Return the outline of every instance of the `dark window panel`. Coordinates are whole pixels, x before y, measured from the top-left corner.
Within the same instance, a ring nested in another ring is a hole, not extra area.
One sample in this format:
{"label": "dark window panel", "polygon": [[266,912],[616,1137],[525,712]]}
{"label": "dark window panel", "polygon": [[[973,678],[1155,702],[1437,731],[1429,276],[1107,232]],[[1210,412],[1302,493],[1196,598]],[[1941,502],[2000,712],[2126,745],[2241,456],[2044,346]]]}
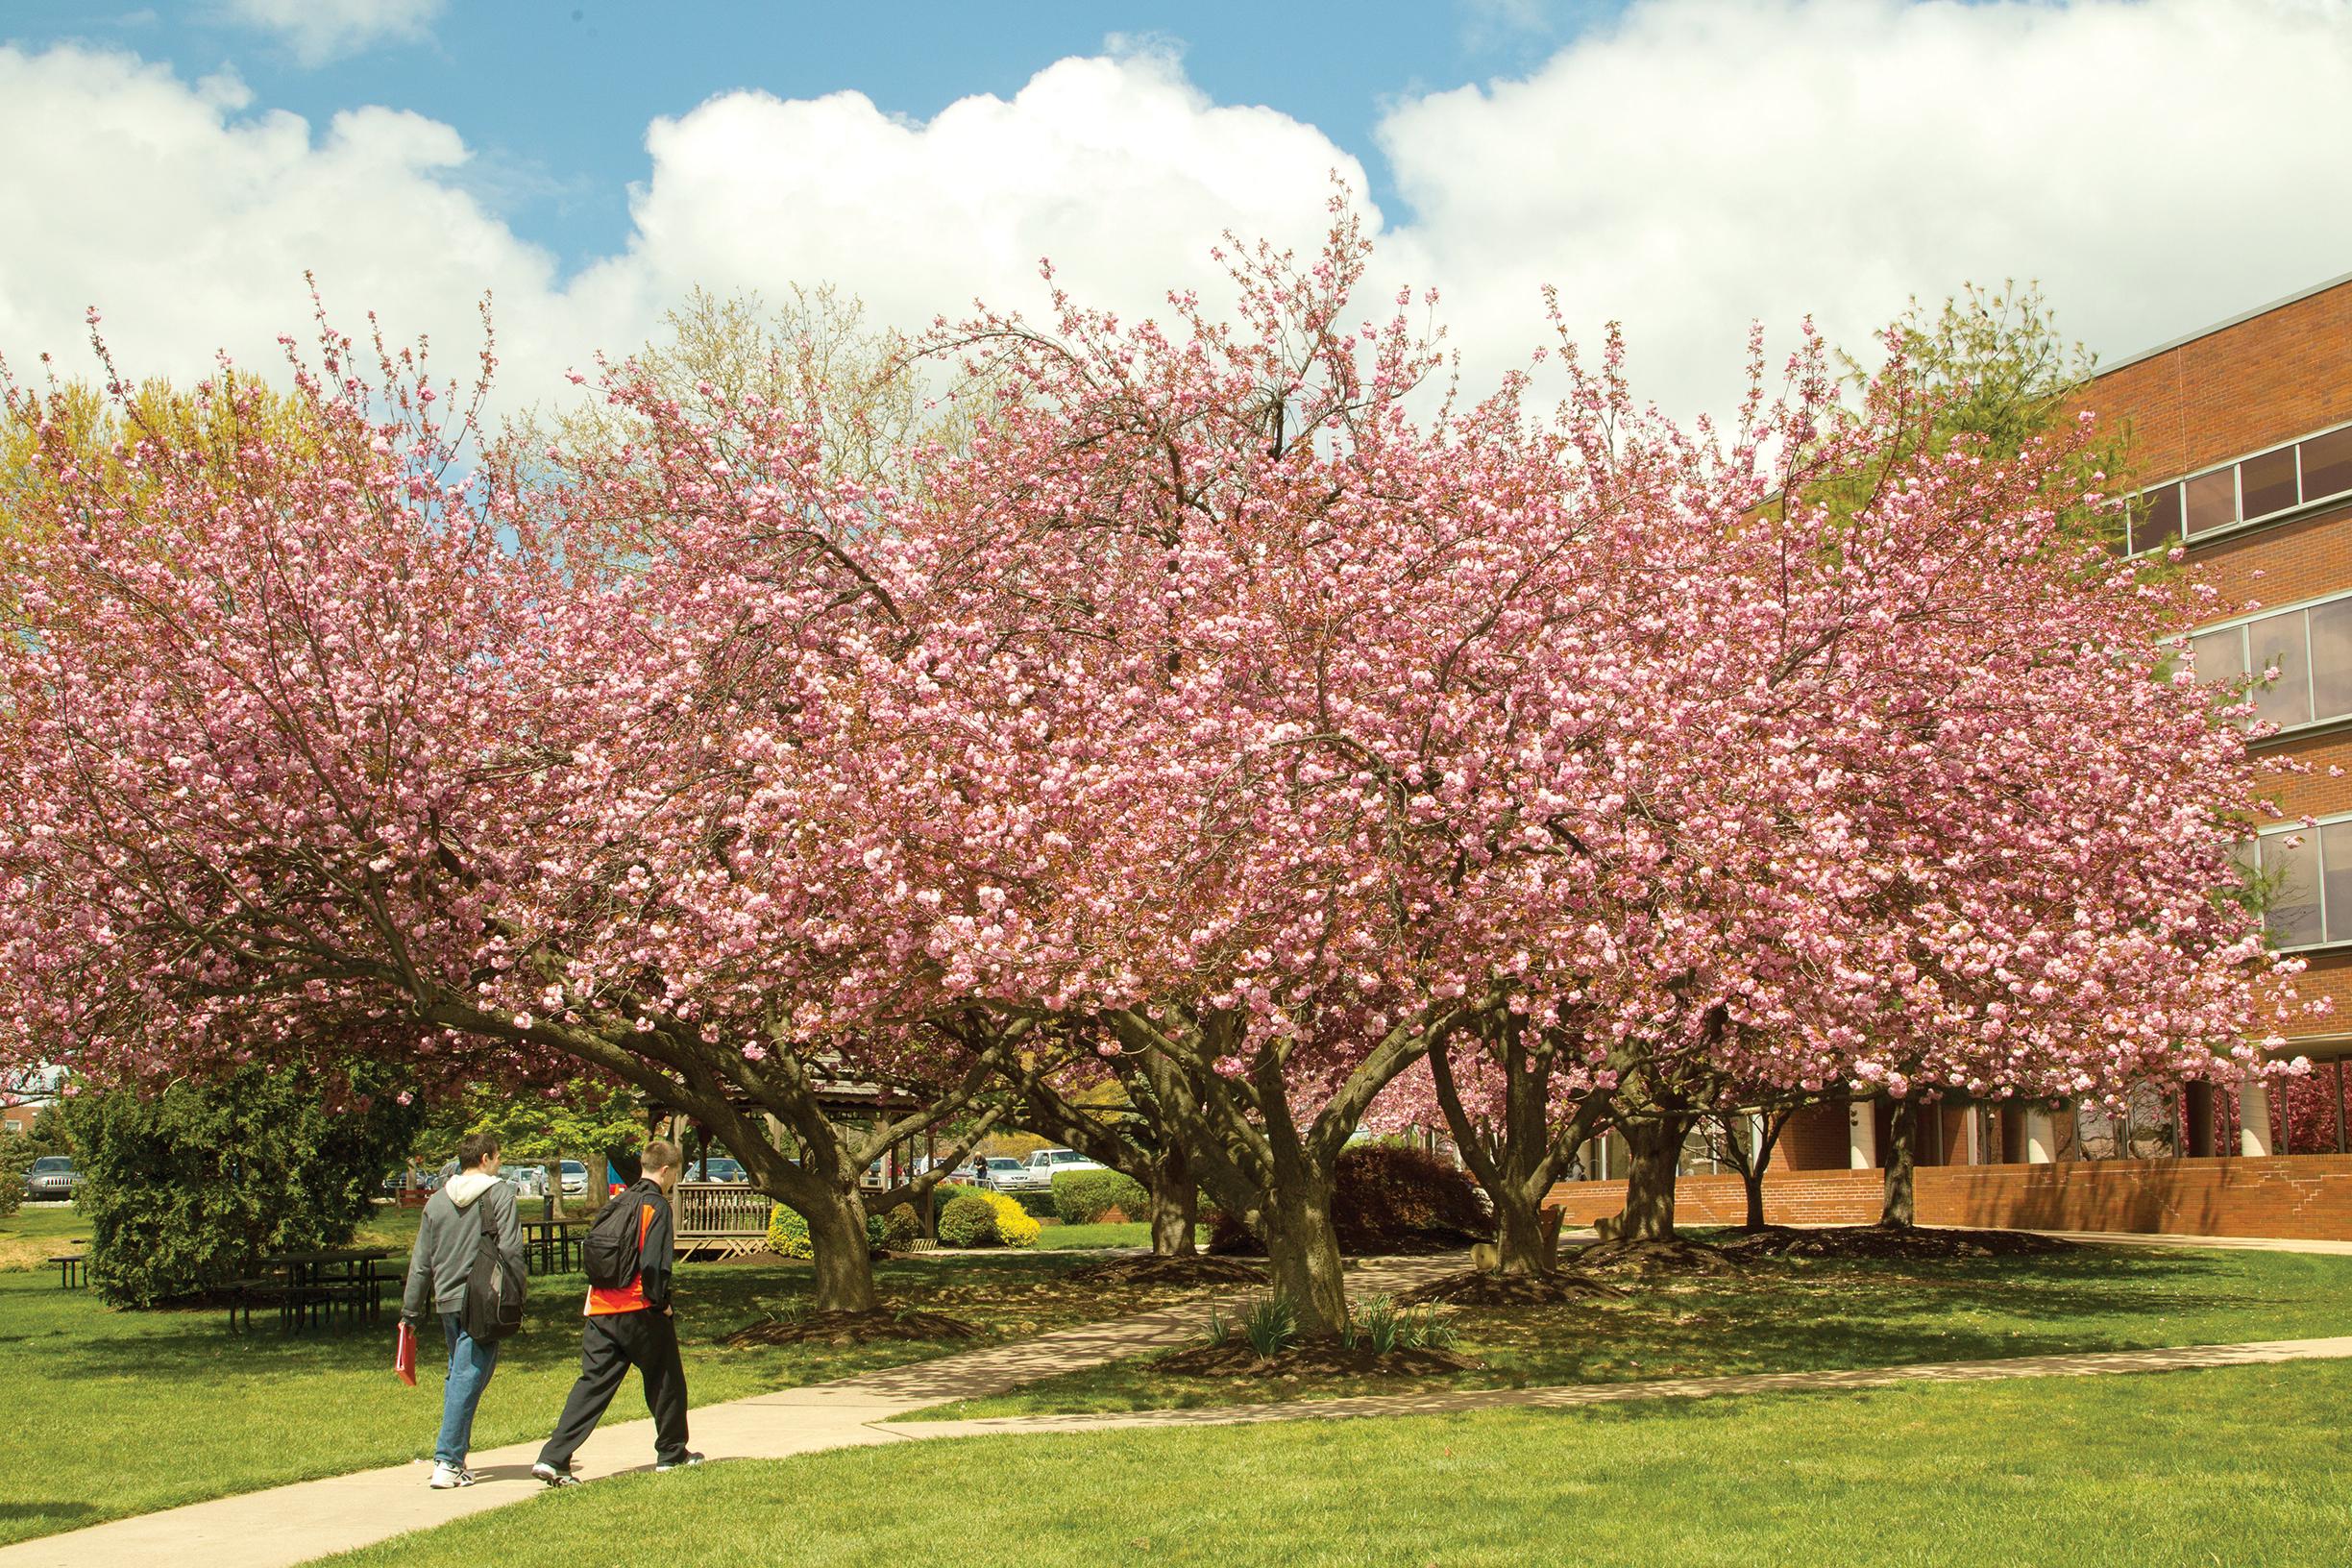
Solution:
{"label": "dark window panel", "polygon": [[2142,499],[2143,505],[2132,526],[2130,549],[2134,554],[2179,541],[2181,534],[2180,485],[2175,482],[2145,493]]}
{"label": "dark window panel", "polygon": [[2249,520],[2287,510],[2298,504],[2295,449],[2290,448],[2247,459],[2239,465],[2243,515]]}
{"label": "dark window panel", "polygon": [[2318,834],[2308,828],[2264,836],[2261,866],[2270,889],[2270,900],[2266,913],[2266,923],[2276,945],[2286,947],[2309,945],[2325,940],[2319,900]]}
{"label": "dark window panel", "polygon": [[2326,940],[2330,942],[2352,942],[2352,822],[2331,823],[2320,829],[2320,857],[2326,907]]}
{"label": "dark window panel", "polygon": [[2187,533],[2193,537],[2238,522],[2235,469],[2224,469],[2185,481],[2185,505]]}
{"label": "dark window panel", "polygon": [[2265,618],[2248,625],[2248,666],[2259,683],[2275,667],[2277,678],[2255,688],[2255,704],[2259,720],[2287,727],[2311,722],[2311,711],[2304,611],[2295,610]]}
{"label": "dark window panel", "polygon": [[2301,442],[2302,496],[2311,502],[2352,490],[2352,427]]}
{"label": "dark window panel", "polygon": [[2352,714],[2352,600],[2340,600],[2314,607],[2308,612],[2314,719],[2326,720]]}

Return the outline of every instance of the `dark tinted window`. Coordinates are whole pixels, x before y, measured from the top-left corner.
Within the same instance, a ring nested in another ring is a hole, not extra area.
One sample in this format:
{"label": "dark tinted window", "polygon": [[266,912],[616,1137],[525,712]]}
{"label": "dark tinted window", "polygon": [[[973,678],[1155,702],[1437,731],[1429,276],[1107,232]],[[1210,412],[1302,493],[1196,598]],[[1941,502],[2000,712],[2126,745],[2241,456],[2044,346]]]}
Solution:
{"label": "dark tinted window", "polygon": [[2262,842],[2262,870],[2270,887],[2270,901],[2266,913],[2267,925],[2276,944],[2283,947],[2308,945],[2323,941],[2318,870],[2318,834],[2309,829],[2265,836]]}
{"label": "dark tinted window", "polygon": [[2236,477],[2234,469],[2226,469],[2185,481],[2187,532],[2193,536],[2227,526],[2239,520],[2236,505]]}
{"label": "dark tinted window", "polygon": [[2302,442],[2300,448],[2303,478],[2302,493],[2307,499],[2315,500],[2352,490],[2352,427]]}
{"label": "dark tinted window", "polygon": [[2244,460],[2240,466],[2243,516],[2252,519],[2290,509],[2298,504],[2295,450],[2291,448]]}
{"label": "dark tinted window", "polygon": [[[2247,627],[2249,666],[2258,683],[2254,694],[2257,715],[2262,721],[2285,727],[2308,723],[2312,717],[2308,680],[2304,612],[2296,609],[2251,623]],[[2275,669],[2276,678],[2264,683],[2266,675]]]}
{"label": "dark tinted window", "polygon": [[2341,600],[2314,607],[2308,612],[2314,712],[2315,719],[2329,719],[2352,713],[2352,600]]}
{"label": "dark tinted window", "polygon": [[2135,553],[2176,542],[2181,536],[2180,486],[2174,482],[2146,493],[2143,498],[2143,510],[2132,526],[2130,549]]}

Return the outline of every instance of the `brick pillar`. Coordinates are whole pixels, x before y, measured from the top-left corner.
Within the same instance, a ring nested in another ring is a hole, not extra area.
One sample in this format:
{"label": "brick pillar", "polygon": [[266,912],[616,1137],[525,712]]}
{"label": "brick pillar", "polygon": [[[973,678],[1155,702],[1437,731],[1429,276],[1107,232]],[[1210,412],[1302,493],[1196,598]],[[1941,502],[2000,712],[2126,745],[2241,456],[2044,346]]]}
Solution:
{"label": "brick pillar", "polygon": [[2192,1081],[2184,1085],[2184,1105],[2187,1127],[2187,1154],[2192,1157],[2211,1157],[2215,1155],[2215,1114],[2214,1091],[2212,1084],[2200,1081]]}
{"label": "brick pillar", "polygon": [[1874,1099],[1858,1098],[1850,1101],[1848,1110],[1850,1169],[1874,1169],[1878,1164],[1875,1129],[1875,1105]]}

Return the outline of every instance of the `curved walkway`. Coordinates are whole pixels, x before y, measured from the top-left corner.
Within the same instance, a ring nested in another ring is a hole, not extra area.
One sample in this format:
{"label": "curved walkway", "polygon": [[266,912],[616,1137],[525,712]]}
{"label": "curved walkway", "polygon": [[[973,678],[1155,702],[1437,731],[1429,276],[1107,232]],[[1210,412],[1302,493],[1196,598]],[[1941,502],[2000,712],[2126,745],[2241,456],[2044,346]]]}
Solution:
{"label": "curved walkway", "polygon": [[[421,1461],[234,1495],[0,1547],[0,1568],[282,1568],[527,1499],[545,1489],[528,1475],[539,1446],[535,1441],[472,1455],[478,1483],[462,1490],[431,1491]],[[1185,1342],[1196,1334],[1208,1301],[1250,1292],[1207,1292],[1168,1308],[809,1386],[692,1409],[692,1443],[713,1459],[773,1458],[838,1447],[909,1440],[906,1428],[879,1425],[889,1416],[1011,1389],[1026,1383]],[[586,1480],[651,1469],[652,1422],[607,1419],[576,1457],[576,1470]],[[1351,1287],[1391,1291],[1460,1266],[1458,1256],[1368,1261],[1349,1271]],[[633,1378],[615,1404],[637,1397]]]}
{"label": "curved walkway", "polygon": [[[946,1403],[1002,1392],[1033,1381],[1182,1343],[1197,1331],[1206,1296],[1151,1312],[1058,1331],[1030,1339],[693,1409],[694,1442],[714,1459],[784,1458],[826,1449],[952,1436],[1061,1433],[1393,1415],[1424,1415],[1505,1408],[1560,1409],[1640,1400],[1866,1388],[1900,1384],[2154,1372],[2315,1359],[2352,1359],[2352,1336],[1834,1370],[1509,1389],[1450,1390],[1193,1409],[907,1422],[889,1418]],[[527,1499],[544,1489],[527,1475],[538,1445],[522,1444],[474,1455],[478,1484],[460,1491],[431,1492],[422,1461],[232,1496],[0,1547],[0,1568],[282,1568]],[[608,1421],[579,1453],[577,1470],[586,1479],[650,1469],[651,1423]],[[1459,1265],[1449,1257],[1370,1262],[1352,1274],[1356,1287],[1393,1291]]]}

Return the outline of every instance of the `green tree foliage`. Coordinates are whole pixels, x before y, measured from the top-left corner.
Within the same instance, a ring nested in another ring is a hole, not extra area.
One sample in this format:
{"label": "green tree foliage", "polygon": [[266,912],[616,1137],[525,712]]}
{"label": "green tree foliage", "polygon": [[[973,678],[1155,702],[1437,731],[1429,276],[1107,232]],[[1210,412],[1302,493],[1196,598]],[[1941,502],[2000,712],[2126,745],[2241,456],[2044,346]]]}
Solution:
{"label": "green tree foliage", "polygon": [[342,1245],[370,1214],[372,1200],[413,1139],[421,1113],[401,1101],[390,1081],[360,1082],[342,1104],[330,1104],[307,1075],[248,1067],[213,1084],[173,1083],[152,1095],[127,1089],[84,1094],[68,1102],[65,1120],[85,1179],[77,1200],[90,1226],[89,1277],[98,1293],[115,1305],[142,1307],[198,1296],[245,1272],[262,1254]]}
{"label": "green tree foliage", "polygon": [[0,1132],[0,1218],[13,1215],[23,1201],[25,1174],[41,1151],[37,1149],[30,1135]]}

